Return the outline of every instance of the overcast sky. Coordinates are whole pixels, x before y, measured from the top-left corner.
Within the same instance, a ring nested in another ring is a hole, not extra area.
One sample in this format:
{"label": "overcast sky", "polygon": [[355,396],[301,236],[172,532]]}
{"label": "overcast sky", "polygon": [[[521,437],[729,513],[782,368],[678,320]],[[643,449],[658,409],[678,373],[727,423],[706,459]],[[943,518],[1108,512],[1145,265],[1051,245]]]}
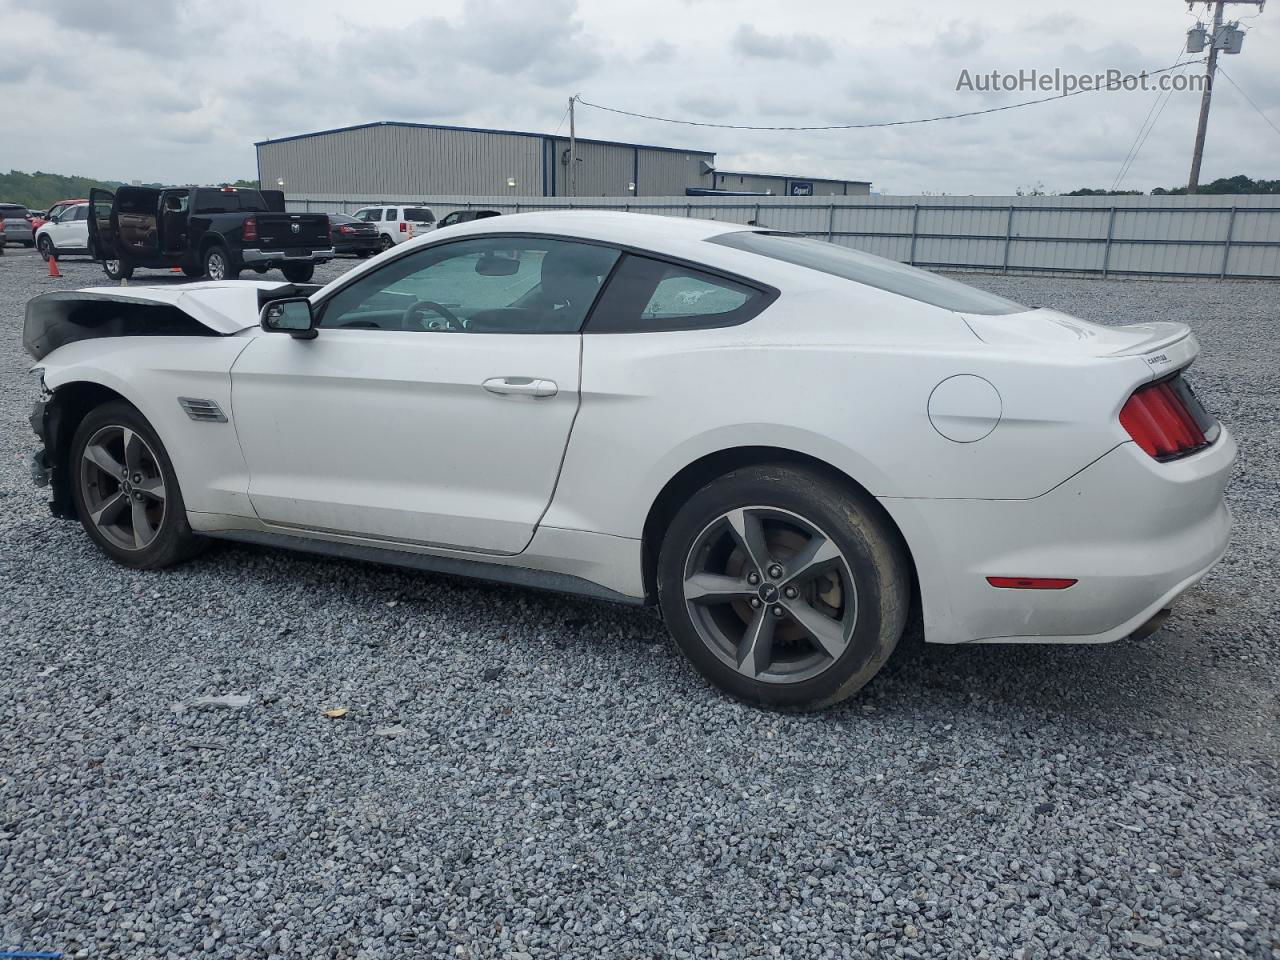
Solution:
{"label": "overcast sky", "polygon": [[[1179,0],[1128,0],[1109,4],[1054,0],[996,0],[966,5],[947,0],[903,0],[881,4],[782,0],[383,0],[375,3],[137,0],[0,0],[0,167],[143,181],[206,182],[257,176],[253,141],[381,119],[554,132],[562,121],[568,95],[639,112],[726,123],[794,125],[902,120],[1012,103],[1045,94],[956,91],[960,71],[1142,71],[1173,65],[1193,19]],[[718,130],[654,123],[579,107],[579,135],[714,150],[721,168],[868,180],[887,193],[1006,194],[1041,183],[1049,191],[1111,186],[1157,93],[1099,92],[984,117],[884,130],[788,133]],[[1218,81],[1202,180],[1235,174],[1280,178],[1280,137],[1230,84]],[[1122,186],[1141,189],[1185,183],[1200,94],[1174,93]],[[1249,21],[1243,55],[1222,58],[1227,72],[1280,128],[1280,4]],[[1250,17],[1256,8],[1241,4],[1233,15]]]}

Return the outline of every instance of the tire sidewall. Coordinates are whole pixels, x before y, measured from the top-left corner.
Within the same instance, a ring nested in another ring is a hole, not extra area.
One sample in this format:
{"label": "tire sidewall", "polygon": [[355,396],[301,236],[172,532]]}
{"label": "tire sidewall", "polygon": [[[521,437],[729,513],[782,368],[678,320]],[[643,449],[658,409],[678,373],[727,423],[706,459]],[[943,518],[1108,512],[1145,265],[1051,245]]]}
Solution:
{"label": "tire sidewall", "polygon": [[[72,439],[67,467],[75,509],[87,534],[105,553],[123,565],[139,568],[152,568],[166,566],[182,559],[191,552],[194,538],[187,520],[184,502],[173,465],[162,442],[145,418],[132,406],[122,401],[116,401],[94,408],[81,422]],[[166,497],[164,520],[156,537],[146,548],[136,551],[125,550],[107,540],[89,519],[82,489],[80,463],[84,448],[92,436],[103,427],[112,425],[124,426],[141,434],[154,453],[164,481]]]}
{"label": "tire sidewall", "polygon": [[47,261],[57,256],[57,251],[55,245],[47,235],[41,237],[37,242],[37,248],[43,260]]}
{"label": "tire sidewall", "polygon": [[307,283],[314,277],[314,264],[308,264],[304,266],[294,265],[287,265],[282,268],[282,272],[287,280],[292,283]]}
{"label": "tire sidewall", "polygon": [[[221,245],[213,245],[206,250],[203,260],[203,273],[209,280],[222,280],[231,279],[232,274],[229,254]],[[216,260],[220,260],[222,264],[222,276],[215,277],[211,268]]]}
{"label": "tire sidewall", "polygon": [[[662,614],[677,644],[699,672],[730,695],[757,705],[814,709],[843,699],[865,685],[883,667],[904,631],[910,598],[910,572],[895,535],[887,531],[873,502],[815,472],[786,464],[736,470],[703,487],[686,502],[667,529],[658,563],[658,585]],[[768,684],[746,677],[730,668],[705,645],[686,610],[683,592],[683,573],[689,549],[709,523],[732,508],[766,505],[795,513],[817,526],[836,544],[848,563],[857,595],[857,618],[849,647],[836,663],[809,680],[786,684]]]}

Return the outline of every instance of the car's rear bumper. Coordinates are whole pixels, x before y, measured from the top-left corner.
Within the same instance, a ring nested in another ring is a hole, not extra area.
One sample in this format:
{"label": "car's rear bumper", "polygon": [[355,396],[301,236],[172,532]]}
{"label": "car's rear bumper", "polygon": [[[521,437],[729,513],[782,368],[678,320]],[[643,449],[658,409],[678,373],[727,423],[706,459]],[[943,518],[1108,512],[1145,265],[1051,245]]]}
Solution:
{"label": "car's rear bumper", "polygon": [[[881,501],[902,528],[917,564],[927,640],[946,643],[1101,643],[1127,637],[1206,574],[1227,549],[1231,520],[1222,495],[1236,454],[1235,442],[1226,430],[1210,449],[1178,461],[1160,464],[1131,443],[1122,444],[1050,492],[1030,500],[915,499],[885,498]],[[992,588],[986,577],[1072,578],[1078,582],[1062,591]]]}
{"label": "car's rear bumper", "polygon": [[293,253],[287,250],[242,249],[241,254],[242,263],[250,266],[267,264],[271,265],[289,263],[307,262],[322,263],[333,259],[336,254],[334,249],[331,247],[298,253]]}

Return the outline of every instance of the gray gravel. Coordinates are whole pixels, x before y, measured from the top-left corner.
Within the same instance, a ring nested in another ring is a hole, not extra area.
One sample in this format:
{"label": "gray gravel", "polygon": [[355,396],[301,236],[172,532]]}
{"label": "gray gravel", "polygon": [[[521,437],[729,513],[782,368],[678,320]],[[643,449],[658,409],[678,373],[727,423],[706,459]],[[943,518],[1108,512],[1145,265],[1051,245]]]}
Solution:
{"label": "gray gravel", "polygon": [[67,260],[62,281],[46,280],[40,260],[14,253],[0,259],[0,725],[0,948],[60,950],[74,956],[382,958],[429,957],[1280,957],[1280,793],[1277,740],[1277,487],[1280,477],[1278,285],[972,277],[971,281],[1013,297],[1112,322],[1171,317],[1192,323],[1207,350],[1193,377],[1205,401],[1233,427],[1243,451],[1229,494],[1239,527],[1229,556],[1154,637],[1097,648],[929,648],[911,641],[860,698],[820,716],[782,715],[746,708],[715,694],[679,660],[652,614],[542,594],[264,550],[223,547],[172,573],[135,573],[109,564],[74,525],[52,521],[28,478],[30,383],[19,344],[22,303],[36,292],[101,282],[94,266]]}

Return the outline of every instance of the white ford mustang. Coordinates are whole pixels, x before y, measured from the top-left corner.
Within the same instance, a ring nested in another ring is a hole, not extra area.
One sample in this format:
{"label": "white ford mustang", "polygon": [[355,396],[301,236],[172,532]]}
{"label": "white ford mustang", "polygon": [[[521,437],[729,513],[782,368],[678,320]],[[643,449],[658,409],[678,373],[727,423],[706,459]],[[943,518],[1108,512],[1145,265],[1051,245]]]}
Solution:
{"label": "white ford mustang", "polygon": [[252,281],[99,289],[39,296],[28,305],[24,341],[42,371],[44,392],[31,421],[45,448],[34,457],[35,480],[52,485],[54,515],[79,518],[90,538],[119,563],[152,569],[178,562],[212,536],[556,589],[634,604],[657,603],[685,655],[713,682],[739,698],[777,706],[830,704],[861,688],[888,659],[916,607],[928,642],[1104,642],[1152,630],[1171,601],[1205,574],[1225,551],[1231,522],[1222,497],[1236,445],[1196,399],[1183,374],[1199,350],[1186,326],[1164,322],[1111,328],[1015,303],[933,274],[804,237],[721,223],[612,213],[546,212],[474,221],[403,244],[319,289]]}

